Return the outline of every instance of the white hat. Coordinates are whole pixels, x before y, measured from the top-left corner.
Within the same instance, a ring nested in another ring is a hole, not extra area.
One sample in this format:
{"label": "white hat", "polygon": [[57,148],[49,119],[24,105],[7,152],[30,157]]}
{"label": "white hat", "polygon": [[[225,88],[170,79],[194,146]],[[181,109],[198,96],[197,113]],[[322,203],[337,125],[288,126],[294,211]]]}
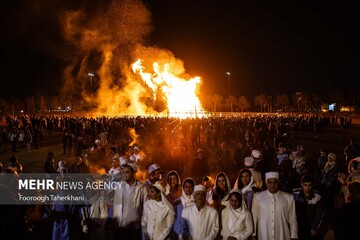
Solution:
{"label": "white hat", "polygon": [[254,158],[252,157],[245,157],[244,161],[244,165],[248,167],[252,167],[254,164]]}
{"label": "white hat", "polygon": [[139,147],[138,146],[134,146],[133,150],[135,150],[139,151]]}
{"label": "white hat", "polygon": [[201,191],[206,192],[206,187],[204,185],[200,184],[198,186],[197,184],[194,188],[194,193],[198,191]]}
{"label": "white hat", "polygon": [[197,151],[197,153],[203,152],[203,151],[200,147]]}
{"label": "white hat", "polygon": [[160,169],[160,166],[157,164],[155,163],[151,165],[150,166],[148,170],[149,175],[150,174],[156,170]]}
{"label": "white hat", "polygon": [[271,178],[274,178],[279,179],[279,173],[277,172],[267,172],[265,175],[265,180],[267,180]]}
{"label": "white hat", "polygon": [[127,161],[125,157],[121,156],[120,159],[120,166],[126,165],[127,163]]}
{"label": "white hat", "polygon": [[333,159],[331,160],[336,161],[336,155],[333,153],[329,153],[328,156],[328,158]]}
{"label": "white hat", "polygon": [[165,189],[158,181],[152,185],[154,187],[158,189],[158,191],[159,189],[161,193],[165,193]]}
{"label": "white hat", "polygon": [[135,162],[136,159],[134,155],[130,155],[129,158],[130,163],[131,162]]}
{"label": "white hat", "polygon": [[260,151],[255,149],[256,150],[252,150],[251,155],[253,158],[258,159],[262,157],[262,155]]}

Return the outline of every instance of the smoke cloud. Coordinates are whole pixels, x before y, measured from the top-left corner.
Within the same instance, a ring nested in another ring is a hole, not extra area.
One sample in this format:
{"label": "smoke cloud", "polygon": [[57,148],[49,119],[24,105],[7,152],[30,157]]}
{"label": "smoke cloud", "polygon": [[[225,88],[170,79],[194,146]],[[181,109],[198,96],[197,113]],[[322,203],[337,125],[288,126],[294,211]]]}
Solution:
{"label": "smoke cloud", "polygon": [[[71,105],[76,109],[76,104],[82,101],[87,105],[89,109],[99,114],[112,114],[121,112],[123,114],[143,114],[148,112],[146,104],[142,103],[139,99],[147,95],[146,90],[139,82],[134,81],[133,77],[128,69],[134,59],[132,53],[138,44],[145,44],[145,39],[152,30],[151,15],[149,11],[141,1],[137,0],[125,0],[119,1],[113,0],[106,6],[95,11],[87,11],[87,8],[80,8],[76,10],[65,11],[60,16],[60,21],[62,28],[62,35],[66,44],[71,50],[64,55],[67,63],[63,73],[63,78],[64,82],[62,90],[62,96],[68,96]],[[95,76],[88,76],[92,72]]]}

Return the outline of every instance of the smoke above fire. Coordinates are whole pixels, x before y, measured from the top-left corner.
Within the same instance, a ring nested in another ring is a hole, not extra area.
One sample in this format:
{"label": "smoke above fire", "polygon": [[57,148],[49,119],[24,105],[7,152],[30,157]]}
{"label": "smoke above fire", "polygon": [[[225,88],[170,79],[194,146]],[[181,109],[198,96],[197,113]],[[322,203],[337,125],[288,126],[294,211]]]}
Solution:
{"label": "smoke above fire", "polygon": [[[194,97],[189,98],[196,102],[190,108],[200,112],[195,116],[203,116],[203,110],[196,94],[197,89],[201,82],[200,77],[192,78],[185,73],[184,65],[182,61],[178,59],[168,50],[145,45],[146,39],[153,28],[150,12],[140,0],[127,0],[117,1],[113,0],[105,7],[90,14],[84,10],[66,11],[60,18],[61,25],[63,30],[63,37],[67,44],[74,50],[66,56],[67,64],[63,74],[64,83],[62,94],[68,97],[70,104],[75,111],[78,104],[85,105],[93,114],[110,115],[140,115],[157,114],[169,115],[169,107],[174,105],[175,98],[170,96],[186,88],[190,88]],[[138,59],[142,59],[142,64],[153,78],[158,73],[153,67],[155,62],[161,68],[171,69],[172,76],[176,77],[183,85],[163,81],[155,88],[151,86],[139,76],[139,72],[133,71],[132,66]],[[174,107],[176,111],[189,111],[189,106],[185,108]],[[179,88],[177,90],[170,90],[170,86]]]}

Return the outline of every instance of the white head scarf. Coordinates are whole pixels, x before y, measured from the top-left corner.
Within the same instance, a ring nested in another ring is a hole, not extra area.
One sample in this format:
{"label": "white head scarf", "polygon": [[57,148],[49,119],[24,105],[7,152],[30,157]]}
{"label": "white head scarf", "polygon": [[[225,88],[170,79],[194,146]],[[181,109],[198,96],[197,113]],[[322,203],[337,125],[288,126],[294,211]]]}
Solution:
{"label": "white head scarf", "polygon": [[165,207],[168,207],[171,213],[175,214],[174,210],[173,205],[169,202],[164,194],[165,194],[165,189],[161,184],[161,183],[157,181],[152,187],[154,187],[160,190],[161,196],[161,202],[153,201],[155,206],[157,206],[161,207],[161,205],[165,205]]}
{"label": "white head scarf", "polygon": [[[240,194],[242,197],[241,203],[239,208],[235,209],[230,204],[227,204],[227,208],[229,209],[228,214],[228,223],[226,227],[228,227],[229,231],[230,232],[231,232],[237,222],[242,211],[246,210],[246,206],[243,195],[242,194],[239,189],[233,189],[229,194],[230,196],[230,194],[235,192]],[[230,198],[229,196],[228,201]]]}
{"label": "white head scarf", "polygon": [[184,208],[185,207],[189,206],[193,204],[194,204],[194,197],[192,193],[190,196],[185,194],[184,189],[184,184],[189,181],[193,181],[192,182],[195,188],[195,183],[194,179],[190,178],[186,178],[183,182],[182,189],[182,196],[180,198],[181,202]]}
{"label": "white head scarf", "polygon": [[227,200],[230,193],[231,188],[230,181],[228,177],[225,172],[220,172],[216,175],[214,187],[208,191],[207,196],[207,201],[209,205],[213,204],[213,201],[212,196],[217,186],[217,181],[220,175],[224,175],[225,177],[226,185],[228,189],[228,193],[221,199],[221,202],[224,206]]}
{"label": "white head scarf", "polygon": [[168,195],[170,192],[169,177],[169,175],[175,173],[175,175],[176,175],[178,179],[178,184],[180,188],[181,184],[181,181],[180,176],[177,171],[173,170],[169,171],[166,178],[166,182],[167,182],[165,190],[166,190],[165,193],[165,195]]}

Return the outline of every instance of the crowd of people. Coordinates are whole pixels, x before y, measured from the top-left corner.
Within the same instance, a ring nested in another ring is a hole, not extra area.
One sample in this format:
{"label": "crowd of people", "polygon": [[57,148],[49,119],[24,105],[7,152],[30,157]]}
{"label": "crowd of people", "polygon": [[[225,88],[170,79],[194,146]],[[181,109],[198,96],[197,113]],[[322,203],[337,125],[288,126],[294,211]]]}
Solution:
{"label": "crowd of people", "polygon": [[[63,158],[56,163],[54,152],[47,153],[43,162],[43,173],[58,174],[63,178],[75,173],[104,172],[109,181],[119,182],[122,187],[114,191],[94,196],[84,205],[69,206],[65,204],[55,203],[49,206],[0,206],[10,213],[15,213],[16,217],[11,221],[3,217],[0,224],[2,237],[10,232],[17,239],[37,239],[41,231],[27,221],[28,213],[38,208],[42,223],[49,224],[51,230],[47,236],[53,239],[189,239],[322,239],[331,229],[337,239],[345,239],[356,231],[356,213],[360,213],[359,205],[360,197],[360,148],[354,137],[350,139],[343,152],[335,152],[330,149],[319,149],[319,159],[309,158],[303,145],[290,146],[289,142],[297,133],[310,132],[315,142],[320,134],[326,134],[327,128],[335,125],[345,130],[352,127],[350,116],[318,114],[272,114],[268,115],[244,115],[240,117],[222,118],[188,119],[144,117],[93,118],[66,116],[28,116],[8,117],[2,140],[0,150],[5,152],[9,141],[14,154],[19,149],[24,151],[39,147],[47,133],[62,132]],[[7,164],[3,163],[0,168],[3,173],[20,174],[25,171],[15,154]],[[37,130],[41,131],[37,146],[31,141],[29,147],[19,142],[20,132],[28,132],[33,140]],[[21,226],[22,231],[13,231]]]}

